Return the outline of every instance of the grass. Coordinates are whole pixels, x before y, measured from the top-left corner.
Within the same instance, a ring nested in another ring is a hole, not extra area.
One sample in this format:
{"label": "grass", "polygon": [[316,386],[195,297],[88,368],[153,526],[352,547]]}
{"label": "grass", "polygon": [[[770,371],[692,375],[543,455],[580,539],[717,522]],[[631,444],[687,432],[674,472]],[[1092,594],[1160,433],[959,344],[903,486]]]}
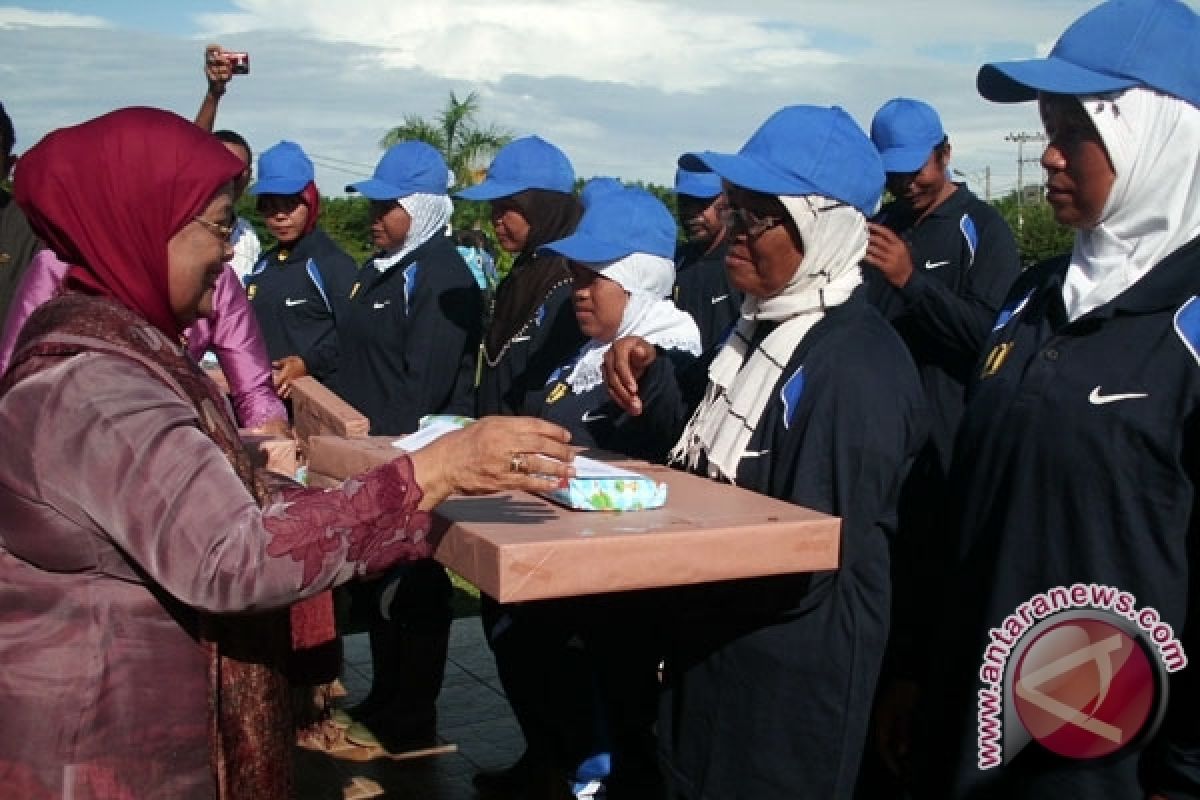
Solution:
{"label": "grass", "polygon": [[476,587],[464,578],[453,572],[448,570],[453,587],[453,596],[451,602],[454,619],[480,615],[480,592]]}

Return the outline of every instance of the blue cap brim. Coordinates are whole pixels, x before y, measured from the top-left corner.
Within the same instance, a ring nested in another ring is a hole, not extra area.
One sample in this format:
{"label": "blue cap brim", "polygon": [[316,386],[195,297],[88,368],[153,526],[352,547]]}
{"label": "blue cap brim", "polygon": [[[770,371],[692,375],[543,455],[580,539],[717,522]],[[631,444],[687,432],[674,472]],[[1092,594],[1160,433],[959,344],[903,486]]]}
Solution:
{"label": "blue cap brim", "polygon": [[292,195],[300,193],[310,182],[305,180],[282,178],[267,178],[259,181],[247,189],[247,194],[254,195],[270,194],[275,195]]}
{"label": "blue cap brim", "polygon": [[731,154],[723,154],[707,151],[700,153],[689,153],[680,158],[679,166],[691,171],[710,170],[729,183],[748,190],[772,195],[800,195],[820,193],[820,189],[809,182],[792,176],[781,175],[748,156]]}
{"label": "blue cap brim", "polygon": [[403,198],[413,193],[412,191],[406,191],[386,182],[375,179],[369,179],[345,186],[345,192],[357,192],[371,200],[390,200]]}
{"label": "blue cap brim", "polygon": [[627,256],[632,252],[627,246],[619,243],[601,241],[585,234],[576,233],[565,238],[540,247],[538,251],[548,251],[556,253],[568,259],[587,264],[594,264],[608,262]]}
{"label": "blue cap brim", "polygon": [[722,192],[720,177],[708,170],[701,172],[681,169],[677,177],[675,188],[675,194],[702,199],[709,199],[714,198]]}
{"label": "blue cap brim", "polygon": [[985,64],[977,74],[977,89],[985,99],[1001,103],[1026,102],[1036,99],[1038,91],[1068,95],[1089,95],[1122,90],[1138,85],[1137,81],[1091,70],[1053,57],[1048,58]]}
{"label": "blue cap brim", "polygon": [[879,154],[886,173],[912,173],[920,170],[929,159],[934,149],[941,142],[936,142],[927,146],[917,146],[893,148]]}
{"label": "blue cap brim", "polygon": [[478,184],[458,192],[455,196],[462,199],[487,201],[511,196],[531,187],[491,180],[486,180]]}

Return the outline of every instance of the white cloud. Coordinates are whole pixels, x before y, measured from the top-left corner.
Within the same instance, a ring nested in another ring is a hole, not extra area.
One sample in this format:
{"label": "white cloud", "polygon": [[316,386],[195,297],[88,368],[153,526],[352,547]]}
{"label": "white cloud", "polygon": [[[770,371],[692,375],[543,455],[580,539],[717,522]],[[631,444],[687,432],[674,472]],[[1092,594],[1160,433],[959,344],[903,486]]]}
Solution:
{"label": "white cloud", "polygon": [[602,80],[673,91],[696,91],[728,84],[742,75],[838,63],[844,59],[811,43],[799,29],[769,25],[754,15],[727,11],[692,16],[677,5],[630,0],[577,0],[570,2],[467,0],[396,3],[392,0],[359,0],[348,14],[345,8],[317,0],[240,0],[241,13],[201,15],[199,22],[213,36],[283,27],[316,40],[356,43],[376,49],[381,66],[421,68],[447,79],[476,82],[494,81],[512,75]]}
{"label": "white cloud", "polygon": [[55,11],[38,11],[9,6],[0,6],[0,30],[37,27],[44,28],[98,28],[109,27],[110,23],[100,17]]}
{"label": "white cloud", "polygon": [[[726,0],[443,0],[234,0],[234,13],[201,15],[195,27],[181,19],[177,36],[131,30],[129,26],[12,28],[13,8],[0,8],[0,65],[6,106],[15,120],[21,148],[51,129],[134,103],[158,105],[192,116],[204,91],[199,64],[202,45],[211,40],[251,53],[252,74],[236,81],[222,104],[217,124],[242,131],[258,152],[282,138],[296,139],[319,160],[318,183],[329,194],[372,169],[382,134],[408,114],[430,117],[442,108],[449,92],[480,92],[483,119],[521,134],[538,133],[565,149],[582,177],[601,174],[668,183],[680,152],[698,149],[735,150],[772,111],[791,103],[841,104],[865,126],[880,103],[897,94],[921,97],[938,108],[954,145],[954,166],[972,174],[990,166],[997,191],[1016,184],[1016,149],[1003,135],[1039,126],[1033,106],[987,104],[974,91],[975,72],[982,61],[1043,54],[1058,33],[1094,0],[914,0],[839,0],[830,3],[760,0],[740,4]],[[88,9],[105,13],[97,0]]]}

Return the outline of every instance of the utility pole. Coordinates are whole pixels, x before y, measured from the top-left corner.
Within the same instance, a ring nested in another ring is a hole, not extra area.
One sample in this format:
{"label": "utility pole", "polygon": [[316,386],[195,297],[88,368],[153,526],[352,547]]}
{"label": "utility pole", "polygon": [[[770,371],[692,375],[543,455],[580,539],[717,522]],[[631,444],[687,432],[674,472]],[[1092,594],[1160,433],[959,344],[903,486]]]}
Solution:
{"label": "utility pole", "polygon": [[1039,163],[1041,158],[1025,158],[1023,151],[1024,144],[1028,142],[1046,142],[1046,134],[1039,132],[1033,133],[1022,132],[1018,133],[1011,133],[1005,137],[1006,141],[1016,142],[1018,147],[1017,162],[1017,207],[1018,229],[1023,221],[1022,215],[1023,197],[1023,167],[1025,163]]}
{"label": "utility pole", "polygon": [[[991,186],[991,169],[989,164],[982,171],[985,201],[990,204],[992,199]],[[955,175],[965,179],[969,182],[973,179],[978,180],[981,173],[976,171],[969,174],[954,168],[953,172]]]}

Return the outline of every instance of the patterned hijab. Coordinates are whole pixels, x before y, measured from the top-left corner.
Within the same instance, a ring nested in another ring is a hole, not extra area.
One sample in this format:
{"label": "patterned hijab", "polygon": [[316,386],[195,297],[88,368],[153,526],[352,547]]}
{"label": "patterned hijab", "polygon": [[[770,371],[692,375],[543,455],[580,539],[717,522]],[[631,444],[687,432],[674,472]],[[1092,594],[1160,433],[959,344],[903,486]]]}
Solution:
{"label": "patterned hijab", "polygon": [[90,294],[110,297],[143,317],[174,340],[183,329],[169,306],[167,246],[170,239],[204,209],[220,187],[237,176],[245,166],[214,137],[176,114],[157,109],[137,107],[120,109],[82,124],[52,132],[20,159],[14,179],[14,196],[38,236],[64,261],[72,265],[67,274],[67,285]]}

